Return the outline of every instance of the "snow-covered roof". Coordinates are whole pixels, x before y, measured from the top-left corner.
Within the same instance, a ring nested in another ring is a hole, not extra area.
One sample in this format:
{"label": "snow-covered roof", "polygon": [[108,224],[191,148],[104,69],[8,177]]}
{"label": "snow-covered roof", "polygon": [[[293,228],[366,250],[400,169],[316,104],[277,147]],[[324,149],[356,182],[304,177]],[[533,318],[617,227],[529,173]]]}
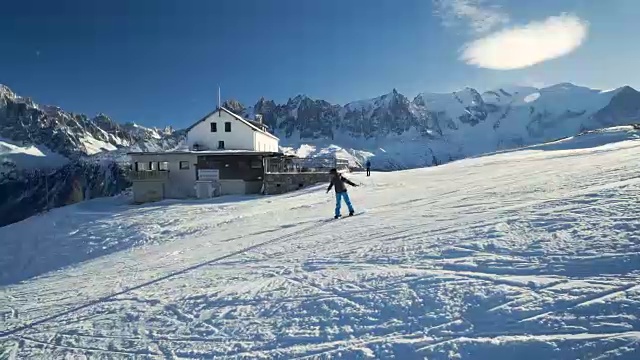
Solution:
{"label": "snow-covered roof", "polygon": [[187,133],[189,131],[200,123],[204,121],[212,115],[220,111],[224,111],[225,112],[239,121],[250,127],[253,130],[259,132],[275,139],[279,141],[279,138],[272,134],[260,128],[252,123],[252,121],[246,119],[223,107],[218,107],[218,108],[201,119],[186,129]]}

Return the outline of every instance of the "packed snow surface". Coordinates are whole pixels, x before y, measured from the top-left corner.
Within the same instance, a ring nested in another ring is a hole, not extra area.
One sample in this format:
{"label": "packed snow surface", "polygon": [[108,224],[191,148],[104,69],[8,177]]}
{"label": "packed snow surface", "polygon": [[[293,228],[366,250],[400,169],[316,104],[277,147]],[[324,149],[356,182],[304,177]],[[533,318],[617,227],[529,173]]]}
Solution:
{"label": "packed snow surface", "polygon": [[168,201],[142,206],[129,205],[127,196],[79,203],[0,229],[0,357],[19,358],[120,358],[269,359],[273,358],[520,359],[640,359],[640,143],[622,129],[538,147],[466,160],[426,169],[350,177],[364,186],[349,190],[359,216],[332,221],[333,199],[319,186],[282,196],[226,198],[204,201]]}

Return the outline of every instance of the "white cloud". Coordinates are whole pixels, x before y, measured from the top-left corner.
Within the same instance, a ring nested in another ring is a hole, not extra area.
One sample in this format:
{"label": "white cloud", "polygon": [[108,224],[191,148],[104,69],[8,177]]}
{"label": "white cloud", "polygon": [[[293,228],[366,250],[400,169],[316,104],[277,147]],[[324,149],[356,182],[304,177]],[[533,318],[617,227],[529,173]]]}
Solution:
{"label": "white cloud", "polygon": [[433,0],[435,12],[442,20],[445,26],[456,26],[462,24],[471,28],[474,33],[485,33],[496,27],[505,25],[510,22],[510,18],[508,14],[504,12],[498,4],[489,4],[487,0]]}
{"label": "white cloud", "polygon": [[581,46],[587,37],[589,24],[585,21],[574,15],[563,14],[559,16],[550,17],[543,21],[532,22],[524,26],[510,28],[493,33],[464,45],[460,59],[468,64],[490,69],[505,70],[524,68],[549,60],[565,56]]}

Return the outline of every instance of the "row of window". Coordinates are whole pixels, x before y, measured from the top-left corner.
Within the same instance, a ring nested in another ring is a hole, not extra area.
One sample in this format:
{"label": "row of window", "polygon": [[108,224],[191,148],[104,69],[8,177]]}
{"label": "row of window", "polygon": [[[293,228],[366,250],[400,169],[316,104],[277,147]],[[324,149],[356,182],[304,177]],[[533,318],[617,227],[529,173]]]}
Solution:
{"label": "row of window", "polygon": [[226,161],[222,160],[217,160],[208,159],[199,161],[199,165],[204,169],[218,169],[223,171],[237,169],[243,170],[252,169],[262,169],[263,165],[263,161],[261,159],[245,160]]}
{"label": "row of window", "polygon": [[168,169],[168,162],[136,162],[135,165],[135,171],[150,171],[154,170],[167,171]]}
{"label": "row of window", "polygon": [[[216,122],[212,122],[210,125],[210,128],[211,132],[217,132],[217,124]],[[225,122],[225,132],[231,132],[231,122]]]}
{"label": "row of window", "polygon": [[[169,163],[165,161],[163,162],[135,162],[135,171],[156,171],[154,170],[163,171],[169,171]],[[179,161],[179,169],[186,170],[190,168],[190,164],[189,161]]]}
{"label": "row of window", "polygon": [[[257,142],[257,145],[256,150],[259,151],[276,151],[267,144],[258,142]],[[224,150],[225,148],[225,142],[223,141],[218,141],[218,149],[220,150]],[[194,150],[197,150],[201,148],[199,144],[194,144]]]}
{"label": "row of window", "polygon": [[[218,149],[224,150],[225,148],[225,142],[223,141],[218,141]],[[202,149],[202,147],[200,144],[196,143],[193,145],[193,149],[196,151],[198,151]],[[206,147],[205,148],[206,150]]]}
{"label": "row of window", "polygon": [[[134,166],[135,171],[169,171],[169,163],[165,161],[163,162],[135,162]],[[258,169],[262,168],[262,160],[251,160],[250,163],[243,161],[239,161],[234,165],[240,168],[247,168]],[[190,161],[179,161],[179,170],[186,170],[190,169]],[[221,168],[221,164],[217,164],[212,168]],[[224,167],[230,167],[230,164],[225,164]],[[209,164],[211,167],[215,161]]]}

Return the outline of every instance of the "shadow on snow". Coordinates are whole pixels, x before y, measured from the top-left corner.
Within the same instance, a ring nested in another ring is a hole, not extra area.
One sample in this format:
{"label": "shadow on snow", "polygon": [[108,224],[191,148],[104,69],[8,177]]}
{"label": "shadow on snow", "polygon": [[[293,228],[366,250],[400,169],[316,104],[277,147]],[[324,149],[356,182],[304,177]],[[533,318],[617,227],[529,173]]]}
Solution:
{"label": "shadow on snow", "polygon": [[[166,229],[173,223],[162,218],[160,210],[164,208],[197,205],[214,205],[211,209],[224,212],[227,205],[254,200],[260,196],[228,196],[215,199],[201,200],[169,200],[141,205],[130,205],[130,198],[123,196],[92,200],[57,209],[30,218],[23,221],[0,228],[0,286],[14,284],[49,272],[138,246],[152,244],[157,240],[147,234],[145,230],[156,231],[158,236],[169,237],[177,235]],[[156,211],[160,212],[152,223],[124,222],[118,223],[118,219],[125,219],[132,216],[147,215]]]}

